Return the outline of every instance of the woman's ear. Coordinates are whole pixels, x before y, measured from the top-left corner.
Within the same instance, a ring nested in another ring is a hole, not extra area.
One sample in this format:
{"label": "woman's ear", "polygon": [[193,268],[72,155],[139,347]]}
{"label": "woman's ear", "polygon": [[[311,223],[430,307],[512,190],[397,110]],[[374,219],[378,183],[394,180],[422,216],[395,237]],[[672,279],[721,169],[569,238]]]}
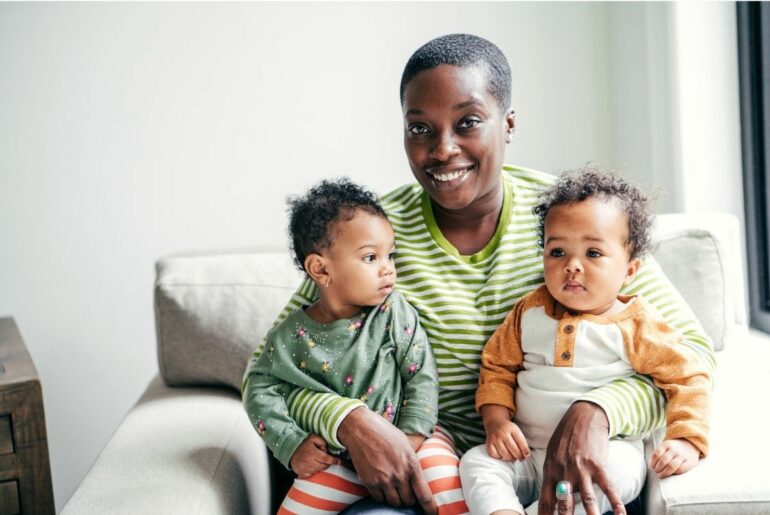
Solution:
{"label": "woman's ear", "polygon": [[326,260],[321,254],[311,253],[305,258],[304,265],[305,271],[310,277],[319,287],[324,286],[328,286],[331,280],[331,279],[326,266]]}
{"label": "woman's ear", "polygon": [[505,139],[507,144],[511,142],[513,133],[515,129],[515,111],[511,108],[506,114],[504,122],[506,133]]}
{"label": "woman's ear", "polygon": [[626,276],[624,279],[623,285],[625,286],[631,283],[635,277],[640,267],[641,263],[640,258],[635,258],[630,260],[627,266]]}

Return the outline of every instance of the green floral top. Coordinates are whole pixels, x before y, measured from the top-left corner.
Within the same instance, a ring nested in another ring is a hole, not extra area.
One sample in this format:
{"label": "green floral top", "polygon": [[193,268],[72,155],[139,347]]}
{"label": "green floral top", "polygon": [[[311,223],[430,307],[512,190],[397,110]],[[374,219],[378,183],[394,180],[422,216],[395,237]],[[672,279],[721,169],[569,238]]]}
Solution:
{"label": "green floral top", "polygon": [[268,333],[263,353],[248,372],[244,392],[244,403],[252,423],[276,457],[287,467],[296,449],[308,435],[307,429],[315,425],[306,421],[295,420],[288,415],[290,407],[309,391],[334,394],[362,400],[369,408],[391,421],[405,433],[429,436],[437,421],[438,377],[430,346],[415,311],[399,292],[394,292],[380,306],[368,307],[352,318],[321,324],[310,319],[302,308],[295,311]]}

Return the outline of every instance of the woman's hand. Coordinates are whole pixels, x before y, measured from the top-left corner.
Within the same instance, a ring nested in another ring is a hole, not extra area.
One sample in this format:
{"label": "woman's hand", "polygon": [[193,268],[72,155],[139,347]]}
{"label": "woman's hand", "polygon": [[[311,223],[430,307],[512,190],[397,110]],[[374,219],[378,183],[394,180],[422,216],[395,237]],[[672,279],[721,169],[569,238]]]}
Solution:
{"label": "woman's hand", "polygon": [[326,443],[323,438],[315,434],[310,434],[300,445],[293,454],[290,460],[290,464],[293,471],[301,478],[307,478],[318,472],[326,469],[331,465],[340,464],[340,459],[327,453]]}
{"label": "woman's hand", "polygon": [[427,515],[437,514],[437,508],[412,446],[406,435],[382,417],[363,407],[354,410],[344,419],[338,430],[338,438],[347,449],[353,464],[359,477],[373,498],[380,502],[386,502],[393,506],[413,505],[416,499]]}
{"label": "woman's hand", "polygon": [[[567,411],[556,428],[548,444],[543,471],[543,481],[539,500],[538,515],[551,515],[557,507],[555,489],[558,482],[563,480],[570,481],[574,492],[579,492],[587,515],[600,515],[593,484],[597,484],[606,495],[615,514],[626,514],[624,505],[606,474],[606,465],[608,449],[609,422],[605,413],[598,405],[588,402],[575,402]],[[573,504],[570,500],[558,501],[558,512],[572,514]]]}

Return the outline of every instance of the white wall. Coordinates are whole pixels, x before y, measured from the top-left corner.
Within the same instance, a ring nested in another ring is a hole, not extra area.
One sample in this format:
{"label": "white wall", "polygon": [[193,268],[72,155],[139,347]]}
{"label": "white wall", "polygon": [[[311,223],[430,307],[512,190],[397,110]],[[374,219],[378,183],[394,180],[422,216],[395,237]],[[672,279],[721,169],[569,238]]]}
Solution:
{"label": "white wall", "polygon": [[736,11],[735,2],[615,2],[608,4],[608,35],[612,127],[611,162],[636,181],[660,187],[659,211],[666,212],[726,211],[744,220],[740,136]]}
{"label": "white wall", "polygon": [[436,35],[459,31],[476,33],[495,41],[510,59],[514,73],[513,103],[518,115],[517,131],[507,161],[554,172],[592,161],[611,165],[613,150],[607,11],[603,4],[568,3],[288,4],[4,4],[0,4],[0,314],[15,316],[42,378],[57,508],[61,509],[122,417],[157,370],[151,299],[154,261],[161,255],[182,251],[263,246],[285,247],[284,196],[301,191],[322,177],[345,174],[382,192],[411,179],[402,148],[398,87],[402,66],[414,48]]}

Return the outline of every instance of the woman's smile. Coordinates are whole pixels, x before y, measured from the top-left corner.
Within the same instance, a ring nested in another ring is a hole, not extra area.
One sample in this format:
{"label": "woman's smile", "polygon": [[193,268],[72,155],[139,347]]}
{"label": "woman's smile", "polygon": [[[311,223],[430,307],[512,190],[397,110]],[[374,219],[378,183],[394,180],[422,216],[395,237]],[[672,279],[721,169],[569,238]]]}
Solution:
{"label": "woman's smile", "polygon": [[469,175],[475,169],[474,165],[460,166],[440,166],[428,167],[425,171],[435,182],[433,187],[454,187],[460,185]]}

